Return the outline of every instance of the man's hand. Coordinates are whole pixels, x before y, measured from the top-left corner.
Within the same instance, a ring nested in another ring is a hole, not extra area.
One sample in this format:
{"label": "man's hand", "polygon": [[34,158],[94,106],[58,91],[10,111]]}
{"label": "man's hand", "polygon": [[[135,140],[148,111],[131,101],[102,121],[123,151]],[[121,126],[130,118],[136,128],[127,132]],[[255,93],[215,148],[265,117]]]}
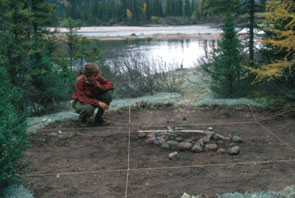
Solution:
{"label": "man's hand", "polygon": [[105,110],[109,109],[109,107],[106,103],[99,101],[97,102],[99,103],[97,103],[99,107],[103,109],[104,110]]}
{"label": "man's hand", "polygon": [[95,81],[95,86],[98,88],[102,88],[102,85],[99,83],[101,82]]}

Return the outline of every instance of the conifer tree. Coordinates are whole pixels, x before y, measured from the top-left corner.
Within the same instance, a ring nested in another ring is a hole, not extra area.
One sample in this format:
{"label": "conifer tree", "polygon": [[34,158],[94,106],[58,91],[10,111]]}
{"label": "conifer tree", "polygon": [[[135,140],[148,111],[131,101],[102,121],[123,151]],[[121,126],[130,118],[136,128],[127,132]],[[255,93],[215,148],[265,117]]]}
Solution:
{"label": "conifer tree", "polygon": [[24,0],[8,1],[10,0],[1,0],[0,25],[0,54],[2,55],[1,64],[4,65],[7,69],[9,79],[11,79],[12,84],[20,87],[24,87],[28,84],[25,82],[27,71],[28,73],[29,62],[28,58],[26,54],[29,51],[32,44],[30,37],[31,35],[31,22],[30,22],[32,14],[28,5],[28,1]]}
{"label": "conifer tree", "polygon": [[208,72],[211,77],[211,89],[216,93],[221,96],[229,97],[233,97],[237,94],[238,84],[241,77],[242,71],[241,62],[242,64],[242,58],[241,54],[242,50],[242,47],[235,31],[235,25],[234,20],[232,15],[227,14],[224,19],[222,30],[223,32],[220,39],[217,49],[214,49],[213,54],[212,61],[212,65],[208,67],[203,65],[204,70]]}
{"label": "conifer tree", "polygon": [[77,51],[79,43],[81,39],[81,36],[75,34],[78,29],[79,31],[80,27],[76,21],[71,18],[67,18],[69,19],[66,19],[63,25],[64,25],[64,27],[68,29],[68,33],[67,31],[66,36],[67,38],[66,43],[68,46],[69,50],[70,66],[70,70],[73,71],[73,66],[74,62],[75,54]]}
{"label": "conifer tree", "polygon": [[8,77],[5,66],[1,64],[0,67],[0,128],[0,190],[6,186],[8,182],[14,179],[18,178],[23,175],[28,164],[24,162],[25,154],[26,149],[29,147],[29,136],[26,130],[27,124],[26,120],[27,114],[19,111],[19,108],[22,104],[22,92],[14,86],[11,83]]}

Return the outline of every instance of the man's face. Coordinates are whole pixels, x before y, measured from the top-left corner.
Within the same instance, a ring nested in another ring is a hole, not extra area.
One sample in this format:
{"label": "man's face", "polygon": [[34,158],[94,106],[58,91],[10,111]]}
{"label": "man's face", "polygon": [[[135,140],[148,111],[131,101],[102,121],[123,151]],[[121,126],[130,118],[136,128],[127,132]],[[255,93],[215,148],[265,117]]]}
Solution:
{"label": "man's face", "polygon": [[97,78],[97,74],[93,74],[89,76],[87,76],[88,81],[91,82],[95,82]]}

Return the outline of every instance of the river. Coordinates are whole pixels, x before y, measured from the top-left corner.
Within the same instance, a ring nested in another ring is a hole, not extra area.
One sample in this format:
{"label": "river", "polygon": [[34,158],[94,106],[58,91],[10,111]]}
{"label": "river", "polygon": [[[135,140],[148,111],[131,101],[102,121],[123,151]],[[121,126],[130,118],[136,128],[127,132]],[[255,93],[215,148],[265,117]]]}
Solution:
{"label": "river", "polygon": [[114,61],[119,58],[125,58],[129,56],[138,56],[146,58],[150,62],[159,61],[163,62],[171,68],[175,68],[179,67],[188,68],[193,67],[198,65],[202,58],[208,58],[209,54],[212,50],[213,46],[216,46],[216,40],[210,40],[188,39],[176,39],[170,40],[160,39],[134,39],[132,40],[106,40],[100,41],[100,47],[102,52],[106,59],[108,64],[112,65]]}
{"label": "river", "polygon": [[[159,60],[166,63],[168,65],[172,65],[173,68],[177,67],[190,68],[199,65],[200,59],[208,57],[213,47],[217,45],[217,41],[221,32],[220,28],[217,28],[216,25],[209,24],[205,25],[195,25],[173,26],[142,27],[136,26],[125,26],[103,27],[84,27],[79,29],[77,33],[92,39],[96,39],[100,40],[100,48],[107,61],[108,64],[112,65],[114,61],[120,58],[125,58],[129,56],[135,56],[139,53],[144,57],[150,60]],[[58,29],[59,34],[64,34],[67,30],[63,28]]]}

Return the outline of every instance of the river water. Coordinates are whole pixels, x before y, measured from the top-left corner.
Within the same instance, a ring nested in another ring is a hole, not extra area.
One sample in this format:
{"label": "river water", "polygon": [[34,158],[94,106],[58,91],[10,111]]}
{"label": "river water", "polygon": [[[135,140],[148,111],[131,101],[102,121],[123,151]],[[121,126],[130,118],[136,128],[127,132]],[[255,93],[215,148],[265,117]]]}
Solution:
{"label": "river water", "polygon": [[[108,64],[112,65],[114,61],[120,58],[125,58],[129,56],[135,56],[139,53],[148,60],[159,60],[166,63],[168,65],[173,65],[173,67],[177,67],[190,68],[199,65],[200,59],[207,58],[213,47],[217,45],[217,37],[212,37],[212,34],[217,35],[221,32],[221,30],[211,25],[188,25],[184,26],[171,26],[149,27],[124,26],[108,27],[87,27],[81,28],[77,33],[92,38],[100,40],[100,48]],[[59,29],[59,32],[64,33],[67,29]]]}
{"label": "river water", "polygon": [[114,61],[119,59],[117,58],[125,58],[129,56],[139,56],[146,58],[149,62],[160,61],[164,63],[172,68],[176,68],[180,67],[187,68],[193,67],[198,65],[203,58],[207,59],[208,58],[213,47],[217,45],[217,40],[209,40],[187,39],[164,40],[142,39],[135,39],[133,40],[108,40],[100,41],[100,47],[103,54],[106,59],[108,64],[112,65]]}

